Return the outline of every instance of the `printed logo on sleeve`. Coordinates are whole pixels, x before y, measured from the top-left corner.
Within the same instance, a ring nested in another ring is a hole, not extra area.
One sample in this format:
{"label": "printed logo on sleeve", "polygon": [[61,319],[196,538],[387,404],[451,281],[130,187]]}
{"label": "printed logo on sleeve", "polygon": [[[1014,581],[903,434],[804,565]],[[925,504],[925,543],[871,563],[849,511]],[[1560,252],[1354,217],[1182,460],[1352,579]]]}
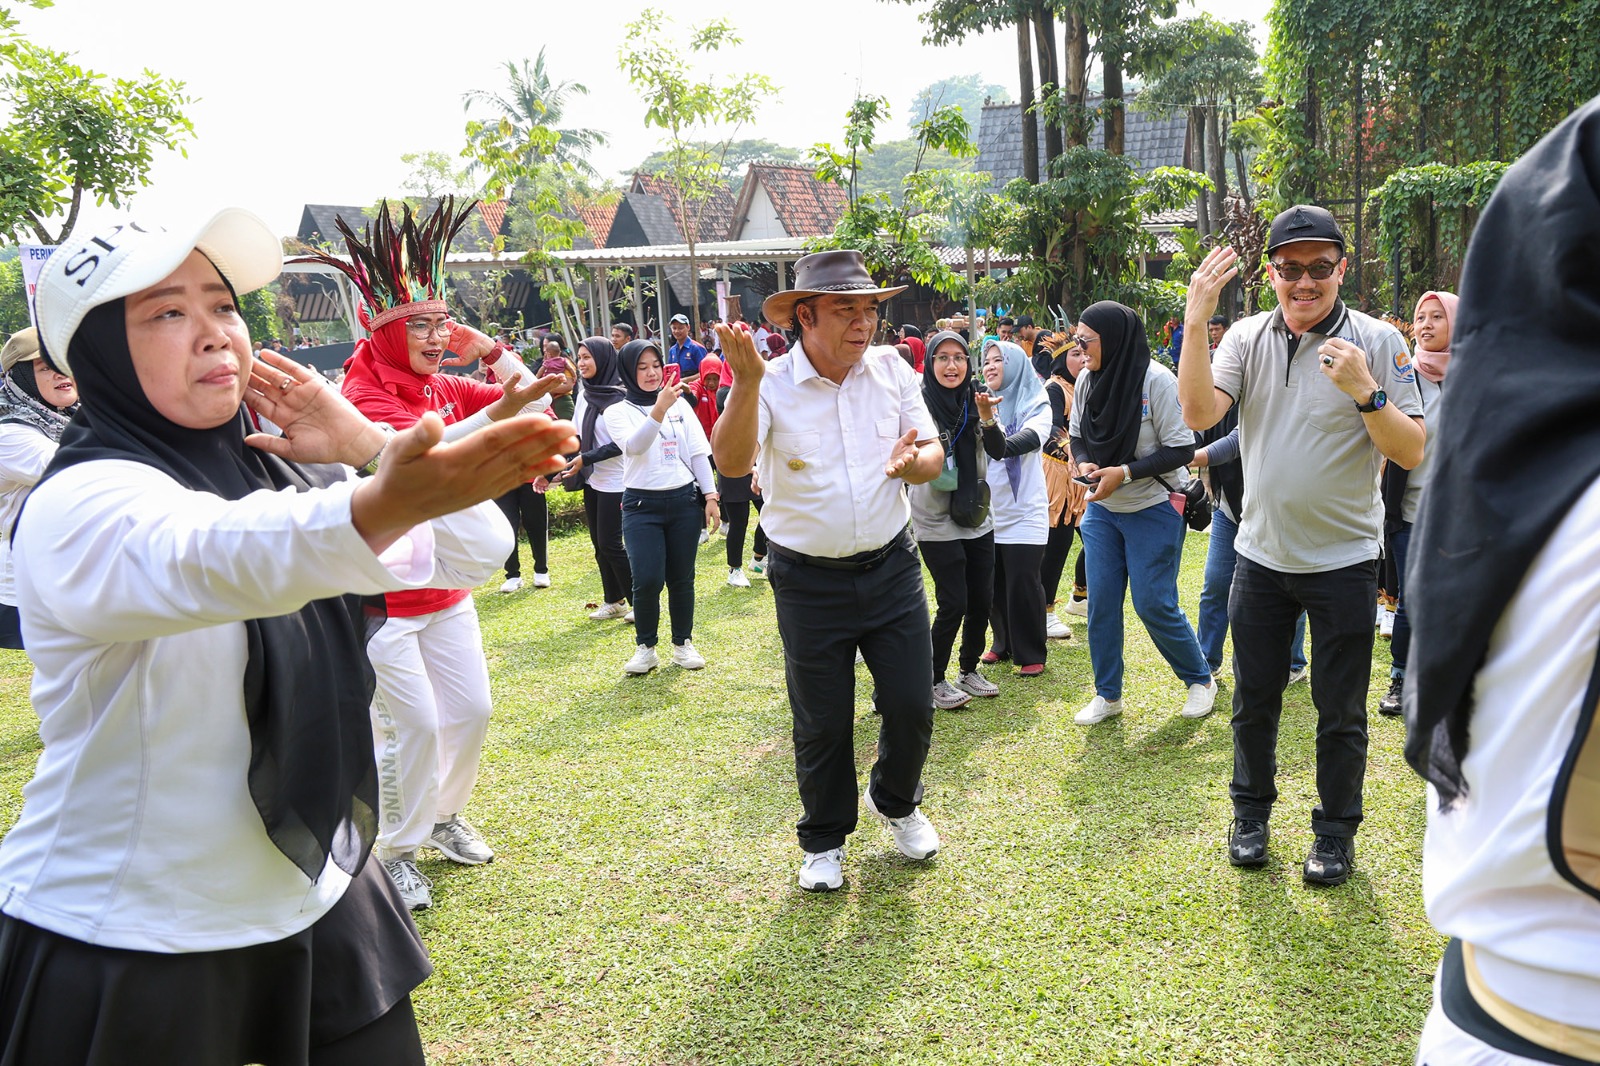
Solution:
{"label": "printed logo on sleeve", "polygon": [[1394,358],[1395,379],[1400,382],[1412,382],[1414,378],[1414,369],[1410,351],[1402,345],[1396,351]]}

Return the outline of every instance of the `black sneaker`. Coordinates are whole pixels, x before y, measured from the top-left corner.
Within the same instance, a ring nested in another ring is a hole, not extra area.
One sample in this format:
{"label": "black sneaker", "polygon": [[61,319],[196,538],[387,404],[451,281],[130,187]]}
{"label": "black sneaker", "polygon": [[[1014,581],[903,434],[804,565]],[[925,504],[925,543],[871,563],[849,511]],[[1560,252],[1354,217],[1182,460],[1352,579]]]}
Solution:
{"label": "black sneaker", "polygon": [[1318,834],[1303,867],[1303,878],[1306,883],[1327,886],[1337,886],[1348,880],[1353,864],[1353,839]]}
{"label": "black sneaker", "polygon": [[1380,714],[1392,717],[1402,715],[1402,701],[1404,681],[1403,677],[1392,678],[1388,692],[1379,700],[1378,707]]}
{"label": "black sneaker", "polygon": [[1269,833],[1266,821],[1244,818],[1235,818],[1229,833],[1228,846],[1229,860],[1232,865],[1245,867],[1258,867],[1266,864]]}

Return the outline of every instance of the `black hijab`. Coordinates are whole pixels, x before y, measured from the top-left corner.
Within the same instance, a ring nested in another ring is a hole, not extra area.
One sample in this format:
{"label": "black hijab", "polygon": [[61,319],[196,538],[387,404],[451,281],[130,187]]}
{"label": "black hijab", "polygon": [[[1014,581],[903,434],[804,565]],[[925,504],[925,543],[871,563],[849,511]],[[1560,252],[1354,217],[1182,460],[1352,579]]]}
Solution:
{"label": "black hijab", "polygon": [[580,346],[588,351],[595,366],[595,374],[590,378],[578,377],[585,401],[585,414],[580,431],[580,449],[586,451],[595,448],[595,427],[604,411],[625,397],[626,392],[619,369],[617,352],[609,340],[598,337],[589,337],[580,342]]}
{"label": "black hijab", "polygon": [[923,335],[919,327],[911,324],[906,324],[901,327],[900,332],[902,338],[913,338],[922,339]]}
{"label": "black hijab", "polygon": [[[1406,596],[1414,632],[1405,691],[1408,762],[1438,789],[1444,807],[1468,791],[1460,765],[1469,751],[1474,677],[1484,660],[1492,632],[1539,552],[1571,507],[1600,475],[1600,368],[1595,340],[1600,334],[1600,274],[1591,268],[1595,248],[1600,246],[1600,97],[1573,113],[1508,170],[1482,215],[1465,259],[1449,380],[1431,450],[1431,472],[1412,542]],[[1515,373],[1505,373],[1505,352],[1538,353],[1517,362]],[[1592,727],[1594,696],[1591,692],[1578,739]]]}
{"label": "black hijab", "polygon": [[626,397],[629,402],[642,407],[654,406],[660,389],[647,391],[639,387],[637,380],[637,372],[638,362],[646,351],[655,351],[664,364],[664,358],[657,343],[652,340],[637,339],[626,343],[618,354],[618,359],[621,365],[620,374]]}
{"label": "black hijab", "polygon": [[1090,460],[1098,467],[1123,465],[1134,460],[1141,422],[1143,389],[1150,362],[1148,343],[1141,320],[1129,307],[1113,301],[1100,301],[1084,310],[1080,320],[1100,335],[1101,357],[1100,370],[1093,372],[1080,429]]}
{"label": "black hijab", "polygon": [[[940,331],[928,339],[923,375],[922,389],[924,400],[945,442],[947,456],[954,455],[958,482],[951,495],[951,515],[975,515],[980,494],[977,453],[979,445],[978,412],[969,350],[965,338],[955,331]],[[946,388],[935,376],[935,351],[942,343],[952,340],[959,344],[964,358],[964,377],[956,388]]]}
{"label": "black hijab", "polygon": [[[366,652],[367,639],[384,621],[382,598],[347,595],[313,602],[288,615],[245,621],[248,657],[243,678],[243,697],[251,744],[248,787],[269,836],[282,853],[313,881],[322,874],[328,857],[352,877],[360,871],[376,836],[378,796],[369,710],[376,680]],[[302,467],[243,444],[254,429],[244,408],[222,425],[206,430],[185,429],[164,418],[150,403],[133,368],[122,298],[90,309],[70,341],[69,360],[80,395],[80,406],[43,478],[80,463],[117,459],[139,462],[161,470],[186,487],[235,501],[258,490],[303,490],[343,477],[328,468]],[[250,565],[292,565],[292,560],[255,560]]]}

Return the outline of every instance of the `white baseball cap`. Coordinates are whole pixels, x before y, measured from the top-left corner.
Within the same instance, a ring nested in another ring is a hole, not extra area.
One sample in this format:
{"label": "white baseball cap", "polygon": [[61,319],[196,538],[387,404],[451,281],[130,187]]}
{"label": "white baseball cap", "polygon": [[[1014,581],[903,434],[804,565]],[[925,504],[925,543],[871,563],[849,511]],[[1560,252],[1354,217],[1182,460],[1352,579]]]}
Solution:
{"label": "white baseball cap", "polygon": [[226,208],[198,227],[170,230],[132,220],[102,226],[92,233],[75,232],[53,253],[42,269],[35,293],[35,309],[43,350],[48,361],[69,375],[68,353],[73,334],[91,309],[148,288],[173,273],[193,250],[201,250],[239,295],[259,289],[279,276],[283,258],[281,242],[258,216],[241,208]]}

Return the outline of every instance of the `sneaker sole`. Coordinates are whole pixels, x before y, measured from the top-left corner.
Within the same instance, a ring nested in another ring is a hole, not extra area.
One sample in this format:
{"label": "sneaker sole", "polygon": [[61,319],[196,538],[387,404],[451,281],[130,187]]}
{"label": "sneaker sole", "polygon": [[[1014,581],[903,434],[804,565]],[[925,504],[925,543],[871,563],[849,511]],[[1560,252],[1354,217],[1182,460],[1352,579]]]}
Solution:
{"label": "sneaker sole", "polygon": [[842,881],[837,885],[831,885],[824,882],[808,885],[800,883],[801,889],[807,892],[821,894],[827,893],[839,890],[843,885]]}
{"label": "sneaker sole", "polygon": [[472,866],[485,865],[494,861],[492,853],[488,859],[472,859],[464,856],[430,839],[422,845],[427,848],[438,852],[451,861],[461,865]]}
{"label": "sneaker sole", "polygon": [[1241,859],[1234,856],[1230,849],[1229,858],[1230,865],[1242,868],[1259,868],[1265,866],[1269,859],[1264,855],[1259,859]]}
{"label": "sneaker sole", "polygon": [[1343,875],[1336,878],[1326,878],[1311,876],[1302,869],[1302,879],[1305,884],[1323,887],[1337,887],[1347,882],[1350,875],[1349,870]]}
{"label": "sneaker sole", "polygon": [[969,693],[969,698],[956,703],[948,703],[934,702],[933,707],[937,710],[956,710],[969,705],[971,701]]}

